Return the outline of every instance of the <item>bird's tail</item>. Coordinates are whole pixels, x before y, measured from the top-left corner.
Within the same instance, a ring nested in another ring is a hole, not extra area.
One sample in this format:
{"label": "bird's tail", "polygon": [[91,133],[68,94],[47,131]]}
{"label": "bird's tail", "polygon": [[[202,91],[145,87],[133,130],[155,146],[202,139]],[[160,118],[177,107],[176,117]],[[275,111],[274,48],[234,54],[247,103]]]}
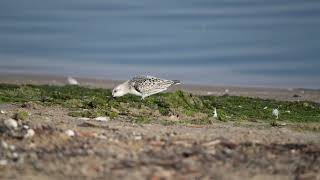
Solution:
{"label": "bird's tail", "polygon": [[180,80],[172,80],[175,85],[181,84]]}

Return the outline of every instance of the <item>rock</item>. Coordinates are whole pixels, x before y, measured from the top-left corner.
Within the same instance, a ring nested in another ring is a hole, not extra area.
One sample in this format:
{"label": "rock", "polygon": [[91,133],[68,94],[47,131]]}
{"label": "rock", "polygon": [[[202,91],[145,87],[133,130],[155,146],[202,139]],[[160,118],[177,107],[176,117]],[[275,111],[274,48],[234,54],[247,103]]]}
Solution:
{"label": "rock", "polygon": [[15,149],[16,149],[14,145],[10,145],[9,148],[11,151],[15,151]]}
{"label": "rock", "polygon": [[74,137],[75,136],[75,132],[74,131],[69,129],[70,130],[66,130],[65,133],[70,137]]}
{"label": "rock", "polygon": [[11,119],[8,119],[4,120],[4,125],[9,129],[17,129],[18,125],[17,121],[13,119],[9,118]]}
{"label": "rock", "polygon": [[82,120],[86,121],[91,119],[86,117],[85,117],[81,117],[77,119]]}
{"label": "rock", "polygon": [[35,131],[32,129],[28,129],[27,133],[24,135],[24,138],[31,138],[35,135]]}
{"label": "rock", "polygon": [[93,120],[100,121],[109,121],[111,119],[108,117],[97,117]]}
{"label": "rock", "polygon": [[179,119],[177,115],[171,115],[169,118],[169,120],[174,121],[178,121]]}
{"label": "rock", "polygon": [[17,120],[25,120],[31,115],[27,112],[25,111],[21,111],[19,112],[14,115],[14,119]]}
{"label": "rock", "polygon": [[7,149],[10,147],[8,145],[5,141],[1,141],[1,144],[2,148]]}
{"label": "rock", "polygon": [[6,166],[8,164],[7,160],[3,159],[4,160],[0,160],[0,166]]}

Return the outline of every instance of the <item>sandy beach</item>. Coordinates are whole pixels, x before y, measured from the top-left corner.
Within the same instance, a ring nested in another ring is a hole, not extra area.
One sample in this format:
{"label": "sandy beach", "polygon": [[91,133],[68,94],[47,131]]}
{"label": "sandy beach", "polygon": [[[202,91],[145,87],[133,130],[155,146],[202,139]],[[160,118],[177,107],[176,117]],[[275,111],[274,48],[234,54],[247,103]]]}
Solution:
{"label": "sandy beach", "polygon": [[[276,180],[291,179],[320,179],[320,130],[319,122],[307,123],[286,123],[280,126],[271,126],[268,122],[256,121],[232,121],[226,122],[215,120],[206,125],[188,124],[182,124],[166,125],[155,122],[144,124],[131,122],[128,116],[121,116],[111,119],[107,117],[101,120],[69,116],[70,109],[59,105],[46,106],[41,104],[30,102],[0,103],[0,179],[24,179],[28,180],[63,179],[147,179],[155,180],[166,179],[242,179],[263,180],[272,179]],[[306,100],[320,103],[320,92],[316,90],[230,87],[180,85],[169,91],[181,90],[200,95],[221,96],[226,94],[238,96],[257,97],[269,99],[296,101]],[[66,77],[43,75],[0,74],[0,83],[21,84],[40,84],[63,85],[67,84]],[[82,86],[109,88],[114,87],[119,81],[76,78]],[[8,126],[5,120],[12,118],[17,122],[17,127]],[[27,112],[26,117],[18,117],[16,112]]]}

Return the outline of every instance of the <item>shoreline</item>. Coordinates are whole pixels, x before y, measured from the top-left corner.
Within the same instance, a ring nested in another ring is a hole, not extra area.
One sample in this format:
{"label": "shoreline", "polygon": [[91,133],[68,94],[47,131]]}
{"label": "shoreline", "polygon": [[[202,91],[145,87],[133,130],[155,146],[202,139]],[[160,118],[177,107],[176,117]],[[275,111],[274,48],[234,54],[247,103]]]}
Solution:
{"label": "shoreline", "polygon": [[[184,84],[180,85],[174,86],[167,91],[173,92],[171,91],[181,90],[192,93],[198,95],[206,95],[221,96],[226,94],[234,96],[257,97],[264,99],[272,99],[288,101],[311,101],[315,102],[320,103],[320,90],[314,89],[310,89],[298,88],[294,89],[288,88],[280,88],[258,87],[247,87],[225,86],[201,85]],[[44,84],[53,85],[57,85],[59,86],[68,84],[67,80],[67,76],[61,75],[34,74],[14,73],[0,73],[0,83],[15,84],[32,84],[39,85]],[[100,79],[77,77],[73,77],[79,82],[81,86],[110,89],[114,87],[123,81],[118,80],[104,79]]]}

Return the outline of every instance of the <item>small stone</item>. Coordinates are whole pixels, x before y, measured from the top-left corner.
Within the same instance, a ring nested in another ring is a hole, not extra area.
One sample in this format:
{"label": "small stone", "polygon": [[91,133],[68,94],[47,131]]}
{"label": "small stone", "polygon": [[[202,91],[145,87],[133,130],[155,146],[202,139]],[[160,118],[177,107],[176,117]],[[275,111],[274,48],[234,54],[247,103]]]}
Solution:
{"label": "small stone", "polygon": [[12,152],[13,151],[16,149],[14,145],[10,145],[9,148]]}
{"label": "small stone", "polygon": [[0,110],[0,114],[6,114],[6,111],[2,110]]}
{"label": "small stone", "polygon": [[22,129],[29,129],[29,127],[30,126],[26,125],[21,126],[24,128]]}
{"label": "small stone", "polygon": [[176,116],[178,115],[171,115],[169,118],[169,120],[174,121],[178,121],[180,119]]}
{"label": "small stone", "polygon": [[18,159],[19,156],[18,153],[14,152],[12,154],[12,158],[14,159]]}
{"label": "small stone", "polygon": [[109,121],[111,119],[108,117],[97,117],[93,120],[100,121]]}
{"label": "small stone", "polygon": [[20,111],[16,113],[13,118],[16,120],[26,120],[30,115],[28,112],[24,111]]}
{"label": "small stone", "polygon": [[8,164],[7,160],[3,159],[1,160],[0,161],[0,166],[6,166]]}
{"label": "small stone", "polygon": [[7,119],[4,121],[4,125],[9,129],[17,129],[18,125],[17,121],[13,119]]}
{"label": "small stone", "polygon": [[9,147],[7,143],[5,141],[1,141],[1,144],[2,148],[7,149]]}
{"label": "small stone", "polygon": [[142,136],[135,136],[134,139],[137,140],[141,140],[142,138]]}
{"label": "small stone", "polygon": [[71,137],[75,136],[75,132],[74,131],[69,129],[70,130],[65,131],[66,134],[70,137]]}
{"label": "small stone", "polygon": [[35,131],[32,129],[28,129],[27,133],[24,135],[24,138],[31,138],[35,135]]}
{"label": "small stone", "polygon": [[86,117],[82,117],[77,119],[82,120],[86,121],[91,119]]}

